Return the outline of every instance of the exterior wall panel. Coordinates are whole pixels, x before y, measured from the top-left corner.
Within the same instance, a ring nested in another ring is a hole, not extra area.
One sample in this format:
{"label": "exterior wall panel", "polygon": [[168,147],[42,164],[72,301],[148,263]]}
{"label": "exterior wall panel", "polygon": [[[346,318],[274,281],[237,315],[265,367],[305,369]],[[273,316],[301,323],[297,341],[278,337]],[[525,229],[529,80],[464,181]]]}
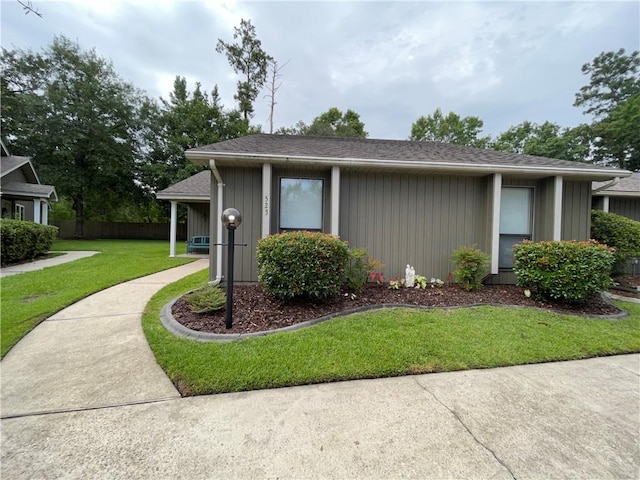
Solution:
{"label": "exterior wall panel", "polygon": [[209,235],[209,203],[193,203],[188,205],[187,230],[188,238],[194,236]]}
{"label": "exterior wall panel", "polygon": [[[254,168],[231,169],[219,168],[220,173],[225,185],[224,190],[224,208],[236,208],[242,214],[242,222],[235,233],[234,282],[257,282],[256,244],[261,237],[262,177],[262,170]],[[223,275],[226,276],[227,250],[226,245],[223,249]],[[214,221],[214,236],[211,242],[215,244],[215,238],[218,221]],[[228,233],[224,228],[223,237],[223,243],[227,243]],[[247,243],[246,247],[236,245]]]}
{"label": "exterior wall panel", "polygon": [[486,244],[485,206],[487,202],[486,179],[480,177],[426,176],[399,174],[381,174],[343,171],[341,185],[340,233],[342,239],[348,241],[350,246],[367,248],[369,254],[385,263],[384,273],[386,277],[404,277],[406,264],[414,265],[418,274],[445,279],[454,268],[449,259],[453,251],[463,245]]}
{"label": "exterior wall panel", "polygon": [[610,196],[609,205],[609,212],[627,217],[640,222],[640,198],[627,198]]}
{"label": "exterior wall panel", "polygon": [[563,189],[562,235],[561,236],[562,240],[574,240],[583,241],[590,239],[590,217],[591,195],[591,183],[578,181],[565,181]]}

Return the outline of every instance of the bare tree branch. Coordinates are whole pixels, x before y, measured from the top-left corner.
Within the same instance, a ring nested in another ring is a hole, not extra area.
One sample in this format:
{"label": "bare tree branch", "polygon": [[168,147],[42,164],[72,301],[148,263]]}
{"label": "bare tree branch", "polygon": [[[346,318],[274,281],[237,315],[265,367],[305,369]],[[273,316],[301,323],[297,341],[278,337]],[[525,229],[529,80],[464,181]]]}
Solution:
{"label": "bare tree branch", "polygon": [[18,3],[22,6],[25,11],[25,15],[30,14],[28,13],[33,13],[39,17],[41,18],[43,17],[41,13],[39,12],[33,7],[32,2],[27,0],[26,2],[20,1],[22,0],[17,0]]}
{"label": "bare tree branch", "polygon": [[273,132],[274,114],[274,108],[277,103],[275,100],[275,95],[281,86],[282,82],[278,83],[278,79],[282,77],[282,74],[279,72],[291,61],[289,60],[282,65],[280,67],[275,59],[270,62],[271,68],[271,72],[270,93],[264,96],[266,98],[270,98],[270,116],[269,114],[270,129],[269,133],[272,134]]}

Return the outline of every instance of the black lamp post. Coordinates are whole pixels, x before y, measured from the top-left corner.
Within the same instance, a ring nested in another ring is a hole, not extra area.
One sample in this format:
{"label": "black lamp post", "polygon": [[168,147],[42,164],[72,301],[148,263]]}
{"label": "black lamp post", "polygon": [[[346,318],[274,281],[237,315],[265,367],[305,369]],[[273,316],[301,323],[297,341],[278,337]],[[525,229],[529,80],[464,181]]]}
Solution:
{"label": "black lamp post", "polygon": [[226,329],[232,328],[233,291],[234,252],[235,230],[241,223],[242,219],[240,212],[233,208],[224,209],[221,219],[223,223],[228,230],[228,246],[227,269],[227,284],[226,307]]}

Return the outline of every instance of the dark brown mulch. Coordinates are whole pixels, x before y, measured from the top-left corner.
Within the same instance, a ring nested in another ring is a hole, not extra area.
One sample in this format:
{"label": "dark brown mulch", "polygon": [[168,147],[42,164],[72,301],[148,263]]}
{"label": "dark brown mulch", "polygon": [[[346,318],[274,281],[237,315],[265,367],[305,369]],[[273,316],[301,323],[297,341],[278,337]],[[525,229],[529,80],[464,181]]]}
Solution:
{"label": "dark brown mulch", "polygon": [[344,294],[321,303],[315,304],[307,301],[281,302],[267,294],[257,285],[240,284],[234,286],[233,299],[233,327],[227,331],[225,327],[225,312],[221,311],[214,314],[197,314],[192,312],[188,304],[181,298],[176,301],[171,312],[179,323],[193,330],[217,333],[247,333],[272,330],[328,315],[370,305],[393,304],[416,305],[435,307],[452,307],[479,304],[493,304],[542,308],[551,311],[588,315],[606,315],[620,313],[619,309],[598,297],[583,305],[552,304],[525,297],[521,288],[512,285],[484,286],[481,290],[469,292],[456,285],[446,285],[441,288],[407,289],[393,290],[381,285],[369,284],[364,290],[353,297],[349,294]]}

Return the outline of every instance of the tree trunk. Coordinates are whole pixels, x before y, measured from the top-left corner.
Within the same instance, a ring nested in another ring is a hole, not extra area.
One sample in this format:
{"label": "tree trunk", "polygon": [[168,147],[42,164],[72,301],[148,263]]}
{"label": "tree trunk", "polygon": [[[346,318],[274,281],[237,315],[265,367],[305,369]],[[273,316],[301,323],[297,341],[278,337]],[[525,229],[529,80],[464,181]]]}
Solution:
{"label": "tree trunk", "polygon": [[73,207],[72,207],[76,214],[75,228],[74,235],[75,238],[84,238],[84,201],[83,192],[75,194],[73,202]]}

